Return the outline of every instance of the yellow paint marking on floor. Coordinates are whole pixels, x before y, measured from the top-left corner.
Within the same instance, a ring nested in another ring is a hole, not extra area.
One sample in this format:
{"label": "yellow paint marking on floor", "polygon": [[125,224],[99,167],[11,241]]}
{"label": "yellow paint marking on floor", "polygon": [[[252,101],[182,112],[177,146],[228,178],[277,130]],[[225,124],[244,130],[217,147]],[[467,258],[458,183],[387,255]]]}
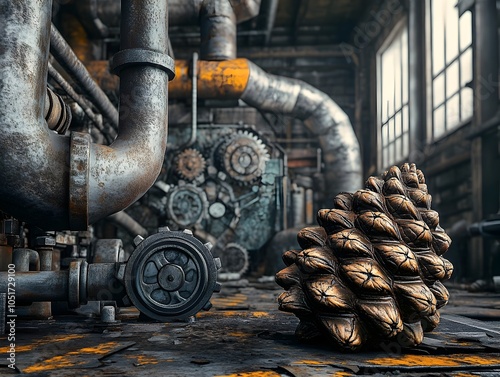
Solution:
{"label": "yellow paint marking on floor", "polygon": [[500,364],[500,357],[486,357],[474,355],[463,355],[444,356],[422,355],[406,355],[395,357],[376,358],[368,361],[370,363],[375,365],[394,366],[449,366],[472,365],[489,365]]}
{"label": "yellow paint marking on floor", "polygon": [[50,370],[59,369],[78,366],[86,363],[86,360],[79,360],[72,357],[72,356],[91,355],[102,355],[109,352],[119,344],[118,342],[105,342],[107,343],[102,343],[94,347],[86,347],[73,351],[68,352],[63,355],[55,356],[38,363],[36,363],[26,368],[23,372],[28,373],[41,372]]}
{"label": "yellow paint marking on floor", "polygon": [[[69,335],[62,335],[56,336],[44,337],[35,341],[31,344],[23,345],[16,344],[16,352],[26,352],[35,349],[39,346],[47,344],[52,344],[56,343],[69,341],[71,340],[84,338],[84,335],[78,334],[73,334]],[[0,347],[0,354],[8,353],[10,348],[8,347]]]}
{"label": "yellow paint marking on floor", "polygon": [[335,372],[332,376],[333,377],[349,377],[353,375],[352,373],[345,371],[337,371],[339,372]]}
{"label": "yellow paint marking on floor", "polygon": [[227,375],[223,375],[213,376],[216,377],[281,377],[281,374],[278,373],[273,371],[253,371],[251,372],[245,372],[235,373]]}
{"label": "yellow paint marking on floor", "polygon": [[293,363],[293,364],[302,365],[328,365],[328,363],[323,362],[315,360],[308,360],[304,359],[306,360],[301,360],[294,362]]}
{"label": "yellow paint marking on floor", "polygon": [[247,333],[243,332],[231,332],[227,334],[229,336],[241,338],[246,338],[251,336],[252,334]]}
{"label": "yellow paint marking on floor", "polygon": [[251,313],[253,317],[260,318],[264,317],[268,317],[269,315],[269,313],[267,312],[259,311],[255,311]]}
{"label": "yellow paint marking on floor", "polygon": [[451,375],[454,377],[476,377],[479,375],[475,374],[468,373],[462,372],[458,372],[458,373]]}
{"label": "yellow paint marking on floor", "polygon": [[[139,366],[147,365],[151,365],[158,364],[159,360],[156,358],[151,356],[141,355],[128,355],[124,356],[128,359],[131,359],[136,360],[136,364],[141,365]],[[164,361],[170,361],[168,360],[161,360]]]}

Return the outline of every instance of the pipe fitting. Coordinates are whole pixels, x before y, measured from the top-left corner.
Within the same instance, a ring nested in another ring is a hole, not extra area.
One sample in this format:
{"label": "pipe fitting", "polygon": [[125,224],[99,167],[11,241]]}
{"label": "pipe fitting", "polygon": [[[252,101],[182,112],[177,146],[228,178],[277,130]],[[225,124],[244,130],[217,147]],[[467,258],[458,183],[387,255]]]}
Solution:
{"label": "pipe fitting", "polygon": [[[4,29],[0,42],[0,87],[4,88],[0,93],[0,144],[0,208],[14,217],[46,229],[86,229],[87,225],[129,206],[145,193],[155,181],[161,169],[165,153],[168,124],[168,88],[169,74],[162,68],[146,63],[129,64],[121,70],[119,133],[115,141],[109,146],[92,144],[88,135],[75,133],[69,138],[50,132],[44,118],[48,58],[51,23],[51,0],[27,0],[22,2],[0,1],[0,23]],[[168,21],[167,2],[151,0],[122,0],[122,24],[121,49],[146,50],[165,56],[168,46]],[[63,47],[64,43],[58,39],[58,32],[51,35]],[[65,48],[55,49],[64,55]]]}
{"label": "pipe fitting", "polygon": [[45,103],[45,119],[49,128],[50,129],[57,132],[59,134],[64,135],[68,129],[71,123],[72,118],[72,114],[70,109],[59,95],[55,93],[49,88],[47,88],[47,97]]}

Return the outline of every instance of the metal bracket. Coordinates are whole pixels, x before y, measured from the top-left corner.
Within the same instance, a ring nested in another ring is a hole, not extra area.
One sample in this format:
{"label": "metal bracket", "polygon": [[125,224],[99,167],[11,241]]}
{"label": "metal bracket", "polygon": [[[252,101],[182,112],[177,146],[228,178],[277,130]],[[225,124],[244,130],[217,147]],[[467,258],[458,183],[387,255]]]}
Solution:
{"label": "metal bracket", "polygon": [[175,61],[168,55],[151,50],[134,48],[135,49],[125,49],[120,51],[113,56],[110,63],[110,70],[118,76],[121,70],[131,65],[150,65],[163,70],[167,73],[170,81],[174,79],[175,75]]}

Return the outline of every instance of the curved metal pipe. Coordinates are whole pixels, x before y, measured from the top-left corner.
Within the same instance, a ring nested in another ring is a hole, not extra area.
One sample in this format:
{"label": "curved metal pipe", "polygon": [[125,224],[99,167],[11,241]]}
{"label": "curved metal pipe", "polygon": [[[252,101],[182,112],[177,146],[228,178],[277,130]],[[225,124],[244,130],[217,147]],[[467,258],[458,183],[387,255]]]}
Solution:
{"label": "curved metal pipe", "polygon": [[[353,128],[347,115],[329,96],[316,88],[300,80],[274,75],[267,73],[249,60],[249,74],[248,83],[242,95],[241,99],[249,105],[262,110],[280,113],[303,121],[306,127],[314,134],[318,136],[319,143],[323,153],[323,158],[326,166],[325,173],[326,186],[332,196],[344,191],[352,192],[362,187],[362,179],[361,160],[359,144]],[[329,200],[323,205],[331,205]]]}
{"label": "curved metal pipe", "polygon": [[25,271],[40,271],[40,256],[35,250],[23,248],[18,248],[13,250],[12,261],[15,266],[16,270],[20,272]]}
{"label": "curved metal pipe", "polygon": [[[147,191],[159,174],[165,153],[167,135],[168,73],[145,60],[121,69],[119,135],[111,146],[91,145],[89,135],[73,133],[71,140],[48,130],[43,115],[47,76],[51,10],[52,0],[29,0],[19,1],[0,0],[0,23],[3,27],[0,45],[0,127],[0,208],[11,215],[45,229],[85,229],[87,225],[127,207]],[[151,0],[123,0],[122,5],[122,49],[153,50],[161,55],[167,52],[168,19],[166,2]]]}
{"label": "curved metal pipe", "polygon": [[[251,106],[263,111],[275,112],[302,120],[307,128],[318,137],[326,167],[325,172],[326,186],[332,195],[342,191],[353,192],[362,187],[361,158],[359,144],[347,114],[326,94],[301,80],[269,74],[247,59],[236,59],[222,62],[198,61],[198,97],[206,99],[241,99]],[[191,81],[188,70],[188,63],[184,61],[176,61],[176,79],[170,84],[170,96],[174,98],[187,98],[191,92]],[[320,204],[327,206],[330,202]]]}

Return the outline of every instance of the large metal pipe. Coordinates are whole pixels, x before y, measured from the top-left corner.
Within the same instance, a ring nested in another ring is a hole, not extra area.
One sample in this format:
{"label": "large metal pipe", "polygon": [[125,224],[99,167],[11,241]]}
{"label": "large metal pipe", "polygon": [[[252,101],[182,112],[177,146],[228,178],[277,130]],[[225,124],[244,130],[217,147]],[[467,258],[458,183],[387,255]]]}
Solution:
{"label": "large metal pipe", "polygon": [[122,48],[128,52],[121,54],[115,64],[121,75],[119,136],[111,146],[91,144],[88,134],[73,133],[71,139],[48,131],[43,115],[47,78],[51,10],[52,0],[32,0],[16,1],[0,0],[0,21],[3,31],[0,41],[0,179],[0,208],[11,215],[45,229],[85,229],[87,225],[125,208],[144,194],[154,182],[160,171],[166,147],[169,68],[170,62],[167,55],[167,2],[151,0],[122,0]]}

